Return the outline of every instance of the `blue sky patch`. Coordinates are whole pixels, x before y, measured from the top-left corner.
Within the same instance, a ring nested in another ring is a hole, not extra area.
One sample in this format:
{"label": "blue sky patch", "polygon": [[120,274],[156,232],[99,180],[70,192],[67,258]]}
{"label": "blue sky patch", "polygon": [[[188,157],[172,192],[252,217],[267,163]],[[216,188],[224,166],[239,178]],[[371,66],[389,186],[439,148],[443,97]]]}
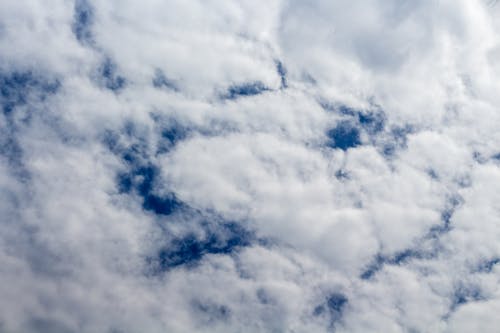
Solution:
{"label": "blue sky patch", "polygon": [[159,89],[163,88],[169,90],[175,91],[175,92],[179,91],[179,90],[175,82],[167,77],[163,71],[159,69],[157,69],[152,80],[152,83],[155,88],[159,88]]}
{"label": "blue sky patch", "polygon": [[61,85],[57,79],[49,79],[41,75],[37,75],[31,70],[26,71],[0,72],[0,102],[4,114],[9,114],[18,106],[26,105],[31,100],[38,102],[44,101],[47,97],[56,93],[59,89]]}
{"label": "blue sky patch", "polygon": [[223,94],[222,98],[224,99],[233,100],[242,97],[246,97],[258,95],[262,93],[271,90],[265,86],[261,81],[255,81],[257,82],[245,83],[243,84],[230,86],[227,91],[227,93]]}
{"label": "blue sky patch", "polygon": [[233,253],[243,247],[251,245],[255,239],[254,234],[237,223],[233,222],[228,223],[222,223],[201,225],[200,227],[204,230],[203,235],[192,233],[179,238],[173,239],[169,244],[159,251],[156,258],[151,258],[150,261],[155,268],[154,271],[159,272],[163,272],[180,266],[191,267],[196,266],[205,255],[212,254],[223,254],[228,255]]}
{"label": "blue sky patch", "polygon": [[345,150],[356,147],[361,145],[360,131],[352,122],[346,121],[340,121],[336,127],[327,131],[327,135],[330,140],[328,146],[332,148],[336,148],[340,149]]}
{"label": "blue sky patch", "polygon": [[23,162],[23,150],[14,134],[5,132],[0,135],[0,155],[5,157],[10,168],[10,172],[14,175],[19,179],[24,181],[29,179],[30,175]]}
{"label": "blue sky patch", "polygon": [[336,104],[320,99],[318,102],[323,109],[328,112],[332,112],[336,113],[342,117],[335,128],[329,130],[327,134],[331,139],[330,147],[344,150],[361,145],[361,136],[364,135],[368,138],[373,141],[376,135],[384,131],[386,126],[386,118],[385,114],[381,108],[375,105],[369,110],[361,110],[342,104]]}
{"label": "blue sky patch", "polygon": [[474,271],[476,272],[485,273],[491,273],[494,268],[498,265],[500,264],[500,258],[493,258],[493,259],[481,261],[476,267]]}
{"label": "blue sky patch", "polygon": [[382,269],[384,265],[400,265],[404,264],[413,259],[418,259],[427,258],[433,255],[414,249],[404,249],[406,250],[399,251],[390,256],[379,254],[377,254],[371,264],[366,267],[364,271],[360,274],[360,278],[364,280],[368,280],[372,278],[378,272]]}
{"label": "blue sky patch", "polygon": [[456,209],[463,203],[463,199],[460,195],[455,195],[450,197],[447,201],[446,206],[441,213],[441,218],[442,224],[432,227],[429,234],[429,237],[437,237],[440,235],[450,231],[451,229],[451,219]]}
{"label": "blue sky patch", "polygon": [[484,298],[479,287],[471,285],[467,285],[459,284],[455,289],[451,301],[452,301],[451,310],[454,311],[458,307],[467,303],[481,300]]}
{"label": "blue sky patch", "polygon": [[393,157],[398,149],[407,148],[407,136],[414,131],[413,127],[408,125],[406,126],[396,126],[391,128],[389,132],[390,140],[384,143],[382,150],[383,155],[388,158]]}
{"label": "blue sky patch", "polygon": [[117,93],[124,89],[126,85],[126,79],[122,75],[118,74],[117,65],[107,56],[103,61],[99,69],[99,73],[101,77],[100,81],[104,87],[116,93]]}
{"label": "blue sky patch", "polygon": [[337,322],[341,319],[344,311],[348,303],[348,298],[344,294],[335,292],[327,296],[324,303],[316,306],[313,312],[314,316],[326,316],[328,319],[330,327],[334,327]]}
{"label": "blue sky patch", "polygon": [[368,280],[372,278],[375,274],[381,270],[383,266],[385,261],[383,257],[381,255],[377,255],[370,265],[368,265],[365,269],[360,275],[360,278],[364,280]]}
{"label": "blue sky patch", "polygon": [[159,177],[159,171],[154,165],[142,165],[144,166],[133,167],[130,171],[119,173],[117,177],[118,186],[121,193],[133,193],[139,196],[142,200],[142,205],[143,209],[158,215],[169,215],[185,206],[176,196],[173,192],[170,192],[160,195],[155,192],[155,185]]}
{"label": "blue sky patch", "polygon": [[[24,181],[29,178],[29,173],[23,163],[23,148],[19,142],[18,133],[20,128],[30,123],[33,114],[38,111],[42,112],[47,98],[57,93],[61,86],[59,80],[42,75],[31,70],[19,71],[14,70],[10,72],[0,71],[0,107],[2,108],[3,124],[0,124],[0,155],[4,156],[8,164],[13,175]],[[16,108],[23,108],[23,113],[16,113]]]}
{"label": "blue sky patch", "polygon": [[185,139],[188,135],[189,130],[180,124],[175,121],[170,121],[168,124],[160,126],[160,135],[161,139],[158,143],[157,153],[161,154],[162,153],[166,153],[170,151],[177,143]]}
{"label": "blue sky patch", "polygon": [[127,146],[123,145],[120,140],[120,135],[111,131],[107,131],[104,136],[103,141],[110,151],[121,158],[126,165],[127,169],[118,173],[116,179],[119,193],[134,194],[140,197],[142,201],[142,209],[158,215],[169,215],[186,206],[173,192],[168,192],[160,194],[156,191],[156,187],[160,179],[160,169],[152,163],[148,145],[145,139],[138,137],[133,124],[129,123],[125,128],[122,135],[124,134],[134,141]]}
{"label": "blue sky patch", "polygon": [[276,61],[276,68],[277,72],[280,77],[280,88],[283,89],[287,88],[288,87],[287,76],[287,71],[284,65],[281,61]]}
{"label": "blue sky patch", "polygon": [[376,134],[384,130],[386,118],[385,120],[385,114],[379,109],[374,111],[362,112],[357,113],[358,120],[361,126],[370,134]]}
{"label": "blue sky patch", "polygon": [[88,45],[94,43],[92,29],[92,25],[94,21],[94,15],[93,8],[87,0],[76,0],[74,8],[74,20],[72,26],[72,30],[76,38],[80,43]]}

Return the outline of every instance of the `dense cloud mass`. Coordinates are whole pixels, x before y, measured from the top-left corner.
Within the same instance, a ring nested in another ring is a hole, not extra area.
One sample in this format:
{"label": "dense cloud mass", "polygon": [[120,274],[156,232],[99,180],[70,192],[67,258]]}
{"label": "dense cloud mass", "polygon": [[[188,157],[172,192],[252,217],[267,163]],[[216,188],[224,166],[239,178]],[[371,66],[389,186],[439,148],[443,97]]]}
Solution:
{"label": "dense cloud mass", "polygon": [[498,332],[500,305],[500,6],[492,0],[362,0],[308,1],[289,0],[187,1],[5,0],[0,3],[0,332],[121,332]]}

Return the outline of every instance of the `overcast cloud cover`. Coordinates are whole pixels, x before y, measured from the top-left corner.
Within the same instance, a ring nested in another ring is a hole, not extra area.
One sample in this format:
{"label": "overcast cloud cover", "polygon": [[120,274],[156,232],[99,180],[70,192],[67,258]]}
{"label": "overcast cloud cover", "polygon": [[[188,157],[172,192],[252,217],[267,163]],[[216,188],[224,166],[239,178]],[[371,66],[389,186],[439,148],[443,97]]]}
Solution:
{"label": "overcast cloud cover", "polygon": [[15,332],[423,332],[498,332],[500,301],[500,5],[491,0],[336,0],[332,1],[266,0],[141,0],[100,1],[92,0],[3,0],[0,9],[0,332]]}

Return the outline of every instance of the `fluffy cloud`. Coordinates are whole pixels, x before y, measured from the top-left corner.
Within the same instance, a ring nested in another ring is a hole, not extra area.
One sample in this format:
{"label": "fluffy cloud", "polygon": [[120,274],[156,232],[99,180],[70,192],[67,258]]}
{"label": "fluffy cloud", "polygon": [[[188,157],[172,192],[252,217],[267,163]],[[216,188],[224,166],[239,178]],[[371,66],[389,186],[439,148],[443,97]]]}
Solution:
{"label": "fluffy cloud", "polygon": [[500,171],[498,93],[500,39],[498,33],[500,10],[495,1],[293,1],[239,1],[223,4],[216,1],[54,1],[5,1],[0,3],[0,331],[4,332],[330,332],[494,332],[499,303]]}

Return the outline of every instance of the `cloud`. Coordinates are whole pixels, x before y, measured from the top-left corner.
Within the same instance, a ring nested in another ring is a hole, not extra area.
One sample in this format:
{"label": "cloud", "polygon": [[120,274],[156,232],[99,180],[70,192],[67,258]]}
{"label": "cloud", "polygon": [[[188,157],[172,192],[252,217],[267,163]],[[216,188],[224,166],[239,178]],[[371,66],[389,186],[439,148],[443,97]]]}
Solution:
{"label": "cloud", "polygon": [[0,6],[0,332],[274,332],[463,332],[475,331],[494,332],[499,301],[500,222],[498,187],[500,183],[498,94],[499,8],[493,1],[300,1],[154,1],[47,1],[5,1]]}

